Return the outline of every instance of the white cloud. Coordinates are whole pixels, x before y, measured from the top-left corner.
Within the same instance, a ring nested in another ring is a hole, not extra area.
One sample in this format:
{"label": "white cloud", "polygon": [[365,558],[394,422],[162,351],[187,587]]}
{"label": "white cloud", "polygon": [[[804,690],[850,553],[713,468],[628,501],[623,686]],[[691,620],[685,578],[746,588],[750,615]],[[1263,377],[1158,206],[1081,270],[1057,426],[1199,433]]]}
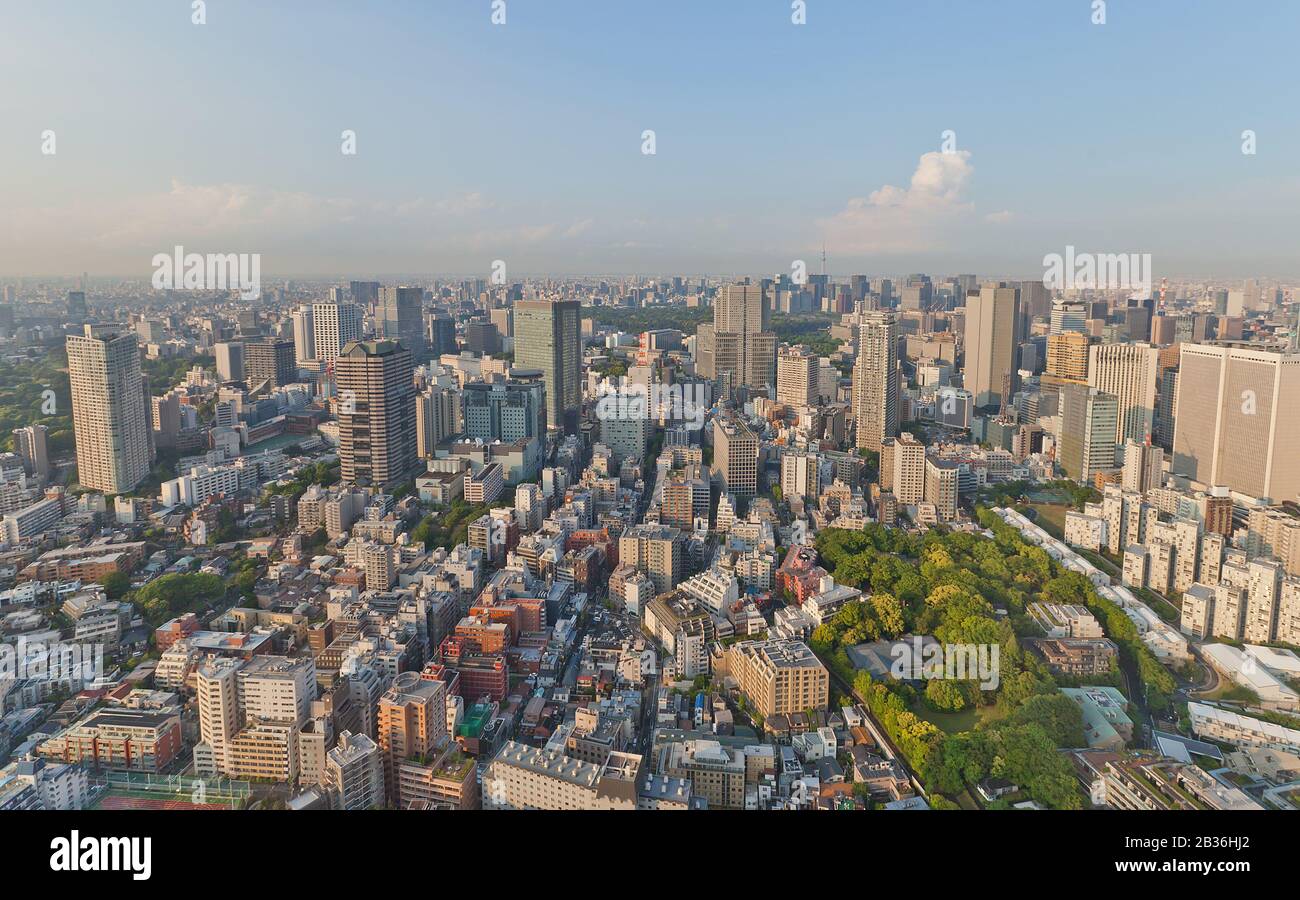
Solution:
{"label": "white cloud", "polygon": [[974,208],[963,196],[974,169],[970,162],[970,151],[950,153],[929,152],[921,156],[907,188],[886,184],[865,197],[851,198],[839,213],[817,223],[824,235],[828,251],[848,255],[895,254],[930,251],[943,246],[945,234],[956,220]]}

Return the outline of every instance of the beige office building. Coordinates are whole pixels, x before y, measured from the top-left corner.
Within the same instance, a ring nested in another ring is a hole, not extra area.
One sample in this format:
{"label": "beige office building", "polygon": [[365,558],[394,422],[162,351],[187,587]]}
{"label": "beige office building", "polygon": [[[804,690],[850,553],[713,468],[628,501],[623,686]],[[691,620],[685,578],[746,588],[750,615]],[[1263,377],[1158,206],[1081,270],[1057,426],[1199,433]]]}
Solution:
{"label": "beige office building", "polygon": [[1300,354],[1223,346],[1183,344],[1181,349],[1171,470],[1201,484],[1222,486],[1255,498],[1267,498],[1278,501],[1296,500],[1300,493],[1300,418],[1294,414],[1300,406]]}
{"label": "beige office building", "polygon": [[965,312],[963,387],[972,393],[976,407],[998,406],[1006,391],[1015,391],[1015,366],[1018,338],[1019,292],[1017,288],[986,284],[977,292],[967,293]]}
{"label": "beige office building", "polygon": [[747,280],[721,287],[714,302],[714,322],[697,328],[697,363],[700,374],[705,378],[727,380],[732,387],[745,386],[774,393],[776,377],[776,335],[768,330],[770,313],[762,285]]}
{"label": "beige office building", "polygon": [[1089,338],[1084,332],[1069,331],[1050,335],[1047,339],[1046,375],[1044,380],[1050,383],[1087,383],[1089,359]]}
{"label": "beige office building", "polygon": [[315,358],[326,368],[338,358],[343,347],[351,342],[360,340],[362,335],[363,312],[360,307],[350,303],[317,303],[311,307],[311,337]]}
{"label": "beige office building", "polygon": [[226,771],[226,749],[242,726],[238,698],[238,672],[244,663],[240,659],[211,657],[195,670],[196,701],[200,730],[200,746],[195,749],[196,766],[205,759],[207,771],[201,774],[214,774]]}
{"label": "beige office building", "polygon": [[888,439],[883,443],[880,461],[881,489],[892,492],[901,505],[914,505],[925,500],[926,464],[925,445],[906,432],[896,438]]}

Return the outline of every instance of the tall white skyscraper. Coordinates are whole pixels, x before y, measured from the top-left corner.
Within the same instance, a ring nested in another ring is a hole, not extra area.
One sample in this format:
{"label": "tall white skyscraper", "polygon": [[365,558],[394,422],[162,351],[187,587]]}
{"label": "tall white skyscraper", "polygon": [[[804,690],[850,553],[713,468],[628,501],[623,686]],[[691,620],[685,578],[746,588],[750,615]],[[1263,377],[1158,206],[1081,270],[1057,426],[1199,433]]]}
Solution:
{"label": "tall white skyscraper", "polygon": [[1122,344],[1092,344],[1089,349],[1088,381],[1089,385],[1117,398],[1119,413],[1117,427],[1116,444],[1122,444],[1130,440],[1142,445],[1152,438],[1154,430],[1160,350],[1146,343]]}
{"label": "tall white skyscraper", "polygon": [[68,335],[67,346],[79,483],[86,488],[112,494],[130,491],[146,477],[151,466],[150,437],[150,420],[136,334],[124,326],[86,324],[83,335]]}
{"label": "tall white skyscraper", "polygon": [[300,366],[307,361],[315,359],[314,315],[312,306],[303,306],[292,313],[292,329],[296,363]]}
{"label": "tall white skyscraper", "polygon": [[330,365],[338,358],[340,351],[345,344],[361,339],[363,313],[360,307],[349,303],[317,303],[312,306],[313,331],[315,358],[321,361],[322,365]]}

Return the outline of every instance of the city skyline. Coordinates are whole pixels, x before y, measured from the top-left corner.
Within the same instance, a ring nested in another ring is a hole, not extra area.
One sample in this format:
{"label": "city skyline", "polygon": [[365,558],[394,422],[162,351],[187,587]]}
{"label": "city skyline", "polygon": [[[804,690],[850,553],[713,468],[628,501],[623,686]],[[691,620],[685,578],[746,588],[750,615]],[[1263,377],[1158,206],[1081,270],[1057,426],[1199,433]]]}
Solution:
{"label": "city skyline", "polygon": [[[1300,271],[1288,253],[1300,189],[1288,152],[1300,129],[1286,114],[1298,98],[1282,67],[1300,10],[1271,4],[1272,18],[1225,14],[1211,2],[1109,3],[1105,24],[1093,24],[1089,3],[969,5],[930,3],[866,7],[827,0],[806,4],[806,25],[793,25],[790,4],[605,6],[509,0],[505,24],[493,25],[491,3],[449,5],[432,15],[418,3],[391,3],[379,18],[326,2],[305,10],[265,9],[232,0],[208,6],[204,25],[192,24],[189,4],[147,2],[62,16],[54,3],[11,20],[0,45],[11,73],[41,73],[5,108],[14,137],[0,146],[0,188],[12,207],[0,243],[0,277],[76,275],[147,278],[152,257],[179,244],[201,252],[256,252],[279,278],[336,273],[486,272],[499,259],[514,273],[785,272],[799,258],[813,271],[824,246],[836,273],[946,269],[1034,277],[1045,255],[1066,251],[1150,253],[1161,276],[1295,277]],[[383,53],[385,66],[322,66],[320,48],[334,44]],[[246,58],[238,68],[223,64],[232,39]],[[158,79],[168,67],[186,67],[187,79]],[[689,32],[696,53],[672,49]],[[654,155],[644,154],[646,131],[654,131]]]}

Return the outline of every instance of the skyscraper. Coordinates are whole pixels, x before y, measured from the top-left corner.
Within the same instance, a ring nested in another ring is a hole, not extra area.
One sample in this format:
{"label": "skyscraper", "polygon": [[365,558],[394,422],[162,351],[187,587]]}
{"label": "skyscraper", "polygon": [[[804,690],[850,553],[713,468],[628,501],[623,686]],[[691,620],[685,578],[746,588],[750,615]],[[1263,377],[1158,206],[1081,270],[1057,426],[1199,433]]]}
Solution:
{"label": "skyscraper", "polygon": [[776,397],[777,402],[794,406],[816,406],[818,395],[820,366],[818,357],[805,346],[799,345],[791,347],[783,347],[778,354],[777,362]]}
{"label": "skyscraper", "polygon": [[853,374],[854,406],[858,447],[879,453],[883,439],[897,435],[899,423],[900,368],[897,352],[897,324],[894,312],[880,311],[865,314],[859,329],[859,357]]}
{"label": "skyscraper", "polygon": [[353,304],[335,303],[319,303],[312,306],[315,357],[324,367],[332,364],[345,344],[361,339],[363,314],[360,307]]}
{"label": "skyscraper", "polygon": [[1068,477],[1080,482],[1090,482],[1098,472],[1110,472],[1116,469],[1116,436],[1119,416],[1119,403],[1116,397],[1083,385],[1067,384],[1061,389],[1062,418],[1058,462]]}
{"label": "skyscraper", "polygon": [[456,332],[455,321],[447,316],[439,315],[433,315],[428,322],[430,351],[432,357],[436,358],[446,354],[456,354],[458,350],[456,339]]}
{"label": "skyscraper", "polygon": [[459,392],[451,388],[432,385],[416,396],[416,417],[417,455],[423,459],[432,457],[437,444],[463,429],[462,398]]}
{"label": "skyscraper", "polygon": [[307,361],[315,359],[314,322],[312,306],[303,306],[292,313],[292,324],[295,361],[300,367]]}
{"label": "skyscraper", "polygon": [[[381,286],[379,282],[365,281],[351,281],[347,295],[351,298],[352,303],[364,310],[379,302]],[[341,303],[344,292],[339,288],[336,296],[332,293],[331,300]]]}
{"label": "skyscraper", "polygon": [[240,343],[221,342],[216,344],[214,348],[216,367],[219,380],[224,382],[235,381],[243,381],[245,377],[244,356],[244,345]]}
{"label": "skyscraper", "polygon": [[987,283],[977,293],[971,292],[966,297],[963,386],[972,393],[977,407],[999,406],[1008,391],[1015,392],[1015,352],[1018,341],[1019,289]]}
{"label": "skyscraper", "polygon": [[150,428],[136,335],[124,326],[86,324],[83,335],[68,335],[67,347],[79,481],[83,487],[112,494],[130,491],[148,474],[150,466]]}
{"label": "skyscraper", "polygon": [[417,461],[415,392],[411,354],[398,343],[390,341],[353,342],[346,345],[335,362],[339,407],[339,451],[342,480],[357,485],[383,487],[402,481],[412,473]]}
{"label": "skyscraper", "polygon": [[15,448],[23,462],[24,469],[27,474],[47,479],[50,471],[47,440],[48,428],[40,423],[13,430]]}
{"label": "skyscraper", "polygon": [[1064,299],[1057,299],[1052,305],[1050,324],[1050,334],[1057,335],[1072,332],[1082,333],[1086,331],[1086,323],[1089,317],[1088,304],[1084,302]]}
{"label": "skyscraper", "polygon": [[576,432],[576,416],[581,397],[580,383],[582,352],[580,309],[578,301],[544,301],[520,301],[515,304],[515,354],[517,367],[541,369],[546,396],[547,425],[552,428],[562,428],[567,434]]}
{"label": "skyscraper", "polygon": [[85,323],[89,317],[87,302],[84,291],[70,291],[67,295],[67,313],[68,321],[77,324]]}
{"label": "skyscraper", "polygon": [[426,344],[423,324],[423,289],[415,287],[382,287],[380,291],[376,318],[381,337],[400,342],[404,348],[410,351],[416,364],[425,363]]}
{"label": "skyscraper", "polygon": [[1058,384],[1065,382],[1087,383],[1089,360],[1089,337],[1082,332],[1066,331],[1058,334],[1049,335],[1047,342],[1046,372],[1043,382]]}
{"label": "skyscraper", "polygon": [[1119,406],[1116,443],[1122,444],[1129,440],[1143,445],[1153,436],[1155,421],[1157,385],[1160,349],[1144,343],[1126,344],[1093,344],[1089,350],[1088,381],[1089,385],[1117,398]]}
{"label": "skyscraper", "polygon": [[1171,470],[1205,485],[1220,485],[1256,498],[1295,500],[1300,490],[1300,420],[1293,414],[1300,402],[1300,355],[1257,349],[1183,343],[1178,371],[1174,438]]}
{"label": "skyscraper", "polygon": [[768,302],[762,286],[746,280],[721,287],[714,303],[714,321],[712,326],[701,326],[696,340],[703,334],[706,355],[704,377],[719,379],[729,374],[729,382],[732,387],[746,386],[753,390],[765,390],[774,394],[776,385],[776,335],[768,330],[769,314]]}

